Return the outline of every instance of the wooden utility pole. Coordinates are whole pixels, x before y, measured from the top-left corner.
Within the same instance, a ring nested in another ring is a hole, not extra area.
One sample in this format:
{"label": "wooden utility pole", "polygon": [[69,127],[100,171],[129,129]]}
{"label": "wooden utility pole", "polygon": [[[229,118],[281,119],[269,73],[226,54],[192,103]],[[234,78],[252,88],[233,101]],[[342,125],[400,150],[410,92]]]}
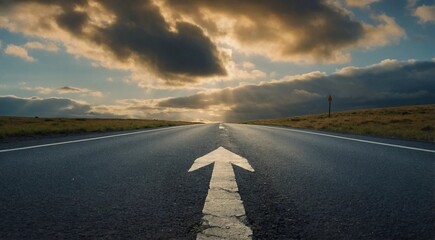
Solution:
{"label": "wooden utility pole", "polygon": [[330,119],[331,115],[331,109],[332,97],[330,94],[328,98],[329,106],[329,112],[328,116]]}

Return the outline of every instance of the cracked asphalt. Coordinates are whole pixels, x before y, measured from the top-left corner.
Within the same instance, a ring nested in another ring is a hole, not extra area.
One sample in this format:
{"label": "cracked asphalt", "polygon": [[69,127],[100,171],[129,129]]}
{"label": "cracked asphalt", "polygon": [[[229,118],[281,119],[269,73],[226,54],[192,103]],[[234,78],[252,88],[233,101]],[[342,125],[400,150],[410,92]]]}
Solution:
{"label": "cracked asphalt", "polygon": [[[224,129],[219,129],[219,123],[172,128],[113,138],[8,152],[0,152],[0,239],[194,239],[201,230],[202,212],[207,195],[213,164],[189,173],[194,160],[216,149],[221,146],[247,159],[256,172],[250,172],[233,165],[240,195],[246,212],[246,223],[252,230],[254,239],[435,239],[435,217],[434,213],[435,191],[435,153],[424,152],[332,138],[250,125],[224,124]],[[0,144],[0,149],[4,149],[108,135],[114,133],[101,133]],[[373,141],[435,150],[434,143],[413,142],[367,137],[343,135]]]}

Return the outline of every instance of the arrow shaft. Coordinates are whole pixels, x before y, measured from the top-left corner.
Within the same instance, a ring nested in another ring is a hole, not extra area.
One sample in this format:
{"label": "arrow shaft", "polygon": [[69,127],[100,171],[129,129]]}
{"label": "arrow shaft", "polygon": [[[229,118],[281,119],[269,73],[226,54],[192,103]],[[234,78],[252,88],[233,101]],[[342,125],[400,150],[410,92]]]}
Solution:
{"label": "arrow shaft", "polygon": [[213,171],[209,186],[208,194],[203,208],[202,231],[197,235],[197,239],[252,239],[252,230],[245,224],[246,220],[245,210],[239,193],[232,164],[236,165],[250,172],[254,172],[254,170],[246,159],[221,147],[208,154],[196,159],[189,170],[191,172],[208,165],[214,163]]}
{"label": "arrow shaft", "polygon": [[202,224],[204,230],[197,235],[197,239],[207,239],[211,238],[230,239],[251,239],[252,231],[244,222],[246,219],[243,203],[239,194],[234,172],[231,163],[227,162],[215,162],[211,179],[208,193],[203,210],[203,215],[204,213]]}

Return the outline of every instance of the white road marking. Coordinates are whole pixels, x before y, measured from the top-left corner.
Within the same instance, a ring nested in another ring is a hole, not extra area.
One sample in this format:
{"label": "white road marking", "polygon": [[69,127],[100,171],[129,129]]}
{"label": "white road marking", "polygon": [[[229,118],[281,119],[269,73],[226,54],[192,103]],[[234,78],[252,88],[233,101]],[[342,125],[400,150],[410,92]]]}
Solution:
{"label": "white road marking", "polygon": [[219,129],[223,130],[224,129],[226,128],[224,126],[221,122],[219,125]]}
{"label": "white road marking", "polygon": [[279,130],[283,130],[295,132],[303,133],[328,137],[353,141],[366,143],[379,145],[393,147],[405,149],[420,151],[424,152],[435,153],[435,150],[425,149],[421,148],[411,147],[401,145],[391,144],[379,142],[365,140],[347,137],[344,137],[335,135],[319,133],[301,130],[292,129],[288,128],[273,127],[267,126],[261,126],[261,127]]}
{"label": "white road marking", "polygon": [[106,136],[83,139],[68,141],[53,143],[37,145],[22,147],[17,148],[7,149],[0,150],[0,153],[7,152],[17,151],[22,150],[38,148],[53,146],[60,145],[75,143],[83,142],[92,141],[103,139],[113,138],[118,137],[132,135],[150,132],[161,131],[168,130],[176,128],[184,127],[186,126],[177,126],[173,127],[169,127],[156,129],[139,131],[135,132],[119,134],[117,134]]}
{"label": "white road marking", "polygon": [[222,147],[219,148],[202,157],[195,160],[188,172],[191,172],[208,165],[214,162],[214,168],[210,182],[208,194],[204,205],[202,222],[203,230],[197,236],[197,240],[204,239],[252,239],[252,231],[249,227],[245,225],[246,215],[242,200],[238,192],[238,188],[233,169],[232,164],[236,165],[249,171],[254,172],[254,170],[246,159],[229,151]]}

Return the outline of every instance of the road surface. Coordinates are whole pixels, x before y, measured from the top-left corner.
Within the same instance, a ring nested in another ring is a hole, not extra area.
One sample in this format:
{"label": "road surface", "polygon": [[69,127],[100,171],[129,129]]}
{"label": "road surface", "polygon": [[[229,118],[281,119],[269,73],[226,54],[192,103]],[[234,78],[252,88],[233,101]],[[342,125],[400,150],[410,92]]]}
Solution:
{"label": "road surface", "polygon": [[203,210],[213,170],[213,163],[189,173],[195,160],[221,147],[246,159],[255,171],[249,171],[233,165],[238,191],[246,213],[245,223],[253,231],[252,239],[435,239],[435,147],[433,143],[412,142],[361,136],[330,134],[310,131],[302,132],[286,128],[230,124],[207,124],[132,132],[116,136],[112,133],[84,135],[42,140],[0,144],[0,239],[195,239],[202,228]]}

